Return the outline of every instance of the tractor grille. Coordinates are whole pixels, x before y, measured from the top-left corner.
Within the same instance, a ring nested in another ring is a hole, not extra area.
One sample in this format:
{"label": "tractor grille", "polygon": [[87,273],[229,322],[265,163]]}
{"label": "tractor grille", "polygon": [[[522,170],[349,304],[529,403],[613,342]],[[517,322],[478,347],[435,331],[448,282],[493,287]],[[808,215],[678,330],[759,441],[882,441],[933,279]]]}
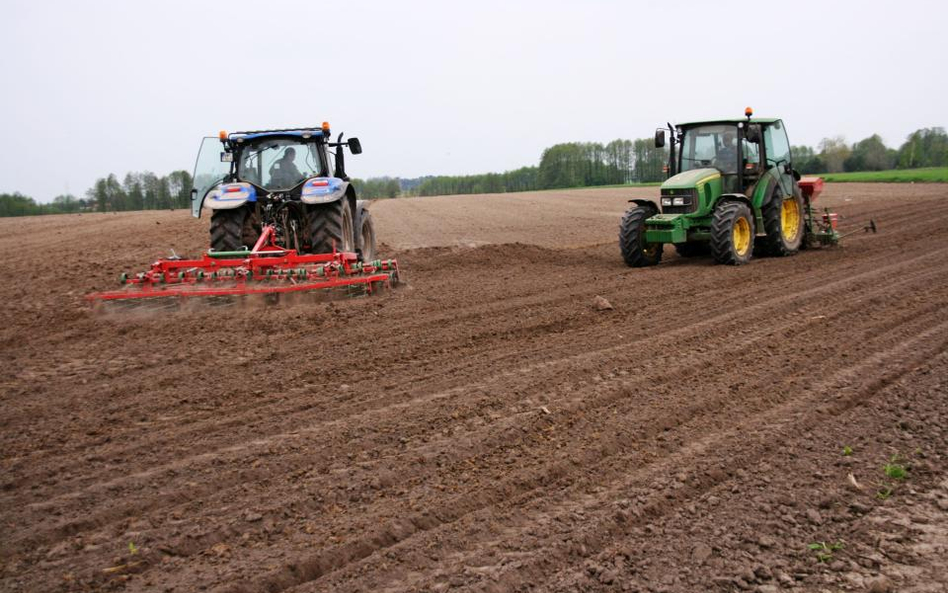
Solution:
{"label": "tractor grille", "polygon": [[697,210],[697,203],[696,194],[694,189],[667,189],[662,191],[660,202],[662,213],[667,214],[675,214],[690,213]]}

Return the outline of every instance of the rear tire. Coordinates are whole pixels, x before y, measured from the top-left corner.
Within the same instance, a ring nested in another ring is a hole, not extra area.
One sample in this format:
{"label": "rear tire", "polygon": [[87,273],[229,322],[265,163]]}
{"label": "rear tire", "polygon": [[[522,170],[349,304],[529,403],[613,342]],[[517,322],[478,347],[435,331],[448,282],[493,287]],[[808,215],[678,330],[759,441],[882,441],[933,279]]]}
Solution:
{"label": "rear tire", "polygon": [[657,214],[657,210],[650,206],[637,206],[628,210],[623,217],[620,224],[619,241],[620,250],[624,261],[629,267],[643,267],[657,265],[661,260],[664,245],[660,243],[645,243],[645,220]]}
{"label": "rear tire", "polygon": [[377,256],[377,249],[374,225],[370,212],[366,209],[362,209],[361,214],[361,252],[363,261],[374,261]]}
{"label": "rear tire", "polygon": [[703,256],[710,254],[710,245],[706,242],[693,242],[673,244],[679,256],[687,258]]}
{"label": "rear tire", "polygon": [[750,209],[745,203],[736,201],[725,201],[716,207],[713,215],[711,247],[713,257],[717,263],[729,265],[740,265],[748,263],[752,257],[753,252],[755,231],[753,216]]}
{"label": "rear tire", "polygon": [[793,195],[785,196],[778,185],[774,189],[772,196],[768,203],[763,206],[762,211],[763,224],[766,235],[762,240],[762,245],[764,253],[771,256],[787,256],[796,253],[801,247],[804,235],[804,211],[802,197]]}
{"label": "rear tire", "polygon": [[309,205],[307,209],[307,224],[310,248],[313,253],[330,253],[334,250],[342,252],[349,252],[354,251],[353,217],[349,200],[345,197],[332,203]]}
{"label": "rear tire", "polygon": [[210,234],[210,246],[213,251],[236,251],[245,247],[249,249],[253,247],[260,235],[260,230],[255,223],[255,219],[252,209],[247,206],[233,209],[214,210],[211,217]]}

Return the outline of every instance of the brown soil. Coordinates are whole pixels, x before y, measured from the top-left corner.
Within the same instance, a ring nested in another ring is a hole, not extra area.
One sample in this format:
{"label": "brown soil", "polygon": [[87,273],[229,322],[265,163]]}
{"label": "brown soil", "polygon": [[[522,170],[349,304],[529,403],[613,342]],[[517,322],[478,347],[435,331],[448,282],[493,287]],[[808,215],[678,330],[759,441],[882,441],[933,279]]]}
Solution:
{"label": "brown soil", "polygon": [[[669,247],[659,268],[626,269],[617,251],[617,225],[628,198],[657,190],[596,190],[386,201],[373,205],[380,240],[402,264],[407,285],[380,297],[318,304],[136,316],[94,316],[81,297],[167,253],[198,254],[206,241],[206,224],[180,212],[42,217],[0,220],[2,324],[0,328],[0,589],[7,591],[670,591],[945,591],[948,572],[948,187],[941,185],[830,185],[822,201],[839,209],[843,229],[857,229],[872,215],[880,234],[849,236],[844,245],[736,268],[680,258]],[[594,307],[598,295],[614,308]]]}

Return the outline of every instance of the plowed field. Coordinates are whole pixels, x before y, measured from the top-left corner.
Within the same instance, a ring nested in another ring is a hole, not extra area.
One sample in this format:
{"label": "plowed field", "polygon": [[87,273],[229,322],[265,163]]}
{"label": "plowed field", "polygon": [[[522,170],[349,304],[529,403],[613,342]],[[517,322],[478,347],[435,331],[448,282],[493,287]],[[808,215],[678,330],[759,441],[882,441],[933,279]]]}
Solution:
{"label": "plowed field", "polygon": [[[372,206],[384,255],[399,257],[406,284],[382,297],[303,305],[136,316],[94,316],[82,295],[112,286],[119,271],[136,271],[170,250],[196,256],[206,243],[206,222],[179,211],[0,219],[0,388],[0,588],[4,591],[568,591],[946,591],[948,569],[948,187],[941,185],[830,185],[820,201],[842,213],[842,230],[857,230],[872,216],[880,233],[852,235],[841,246],[730,268],[678,257],[670,247],[657,268],[628,269],[617,252],[617,225],[629,197],[657,195],[657,189],[613,189],[394,200]],[[597,295],[609,300],[612,310],[594,307]]]}

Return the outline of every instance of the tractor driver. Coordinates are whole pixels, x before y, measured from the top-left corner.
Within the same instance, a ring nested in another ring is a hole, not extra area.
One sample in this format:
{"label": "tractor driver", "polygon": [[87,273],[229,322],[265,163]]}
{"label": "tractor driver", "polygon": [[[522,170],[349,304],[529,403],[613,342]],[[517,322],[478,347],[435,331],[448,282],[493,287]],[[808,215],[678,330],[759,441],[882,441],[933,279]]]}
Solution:
{"label": "tractor driver", "polygon": [[271,185],[277,187],[288,187],[293,185],[301,179],[302,175],[295,164],[295,149],[292,147],[288,147],[281,158],[273,164],[270,171],[271,177]]}
{"label": "tractor driver", "polygon": [[721,146],[717,151],[715,158],[715,165],[725,173],[737,173],[737,139],[735,131],[731,130],[726,130],[723,134],[723,141]]}

